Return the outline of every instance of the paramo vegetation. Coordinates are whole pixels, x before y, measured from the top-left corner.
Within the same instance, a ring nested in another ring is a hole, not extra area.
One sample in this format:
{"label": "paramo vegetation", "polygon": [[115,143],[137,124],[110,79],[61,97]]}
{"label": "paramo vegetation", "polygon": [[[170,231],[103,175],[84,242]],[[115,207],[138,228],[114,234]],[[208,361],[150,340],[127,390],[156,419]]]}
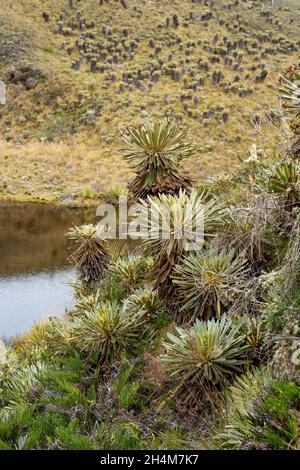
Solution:
{"label": "paramo vegetation", "polygon": [[[270,161],[253,147],[250,158],[234,173],[195,185],[178,164],[197,150],[187,130],[173,121],[147,122],[121,130],[123,154],[137,174],[128,187],[132,198],[154,207],[159,215],[165,204],[177,203],[175,212],[171,210],[171,235],[168,240],[152,239],[137,243],[132,250],[103,241],[93,226],[87,225],[70,229],[69,236],[75,244],[70,259],[76,266],[79,278],[74,284],[75,304],[63,319],[53,318],[46,322],[38,323],[24,336],[13,340],[12,345],[0,348],[0,449],[263,449],[287,450],[300,448],[300,388],[299,377],[300,355],[300,173],[299,160],[300,138],[300,107],[299,70],[291,67],[280,81],[280,92],[283,112],[274,131],[281,135],[282,145]],[[186,251],[186,240],[177,240],[172,229],[192,215],[183,212],[187,200],[197,211],[197,203],[205,204],[205,243],[201,250]]]}

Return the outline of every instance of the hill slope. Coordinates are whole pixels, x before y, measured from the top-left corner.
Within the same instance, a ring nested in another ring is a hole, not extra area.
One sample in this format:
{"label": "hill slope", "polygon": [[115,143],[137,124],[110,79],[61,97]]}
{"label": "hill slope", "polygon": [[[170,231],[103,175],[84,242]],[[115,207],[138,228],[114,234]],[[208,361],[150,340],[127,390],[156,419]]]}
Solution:
{"label": "hill slope", "polygon": [[167,116],[182,120],[190,127],[199,147],[198,156],[187,162],[186,168],[197,180],[232,168],[248,155],[250,145],[255,143],[269,154],[273,151],[276,139],[272,128],[263,124],[260,113],[268,108],[276,125],[276,89],[279,73],[290,64],[299,62],[300,4],[293,0],[283,2],[255,1],[147,0],[72,0],[7,0],[3,6],[0,21],[0,77],[7,86],[7,104],[0,108],[1,133],[0,150],[0,167],[3,177],[0,196],[21,199],[43,198],[59,200],[65,194],[75,197],[96,196],[117,183],[125,184],[131,172],[119,156],[118,128],[124,124],[139,121],[142,117],[161,118]]}

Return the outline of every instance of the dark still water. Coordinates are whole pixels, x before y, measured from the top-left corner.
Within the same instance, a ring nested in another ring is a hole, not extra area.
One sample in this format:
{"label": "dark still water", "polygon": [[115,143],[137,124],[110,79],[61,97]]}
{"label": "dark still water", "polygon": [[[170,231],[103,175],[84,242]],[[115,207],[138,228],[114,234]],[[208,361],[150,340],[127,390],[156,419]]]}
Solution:
{"label": "dark still water", "polygon": [[49,207],[45,205],[29,204],[16,204],[0,203],[0,337],[10,337],[27,331],[33,324],[37,320],[51,316],[63,315],[66,309],[72,305],[72,291],[70,283],[76,275],[68,263],[68,244],[65,234],[72,225],[80,225],[84,223],[96,223],[95,209],[76,209]]}

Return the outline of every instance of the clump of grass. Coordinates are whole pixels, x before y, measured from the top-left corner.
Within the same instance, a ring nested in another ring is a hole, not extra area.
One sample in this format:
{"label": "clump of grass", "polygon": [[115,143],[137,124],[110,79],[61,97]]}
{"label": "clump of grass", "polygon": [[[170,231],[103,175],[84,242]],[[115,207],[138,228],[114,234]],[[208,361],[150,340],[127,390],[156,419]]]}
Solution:
{"label": "clump of grass", "polygon": [[259,179],[261,183],[265,184],[267,191],[274,195],[277,199],[279,204],[286,210],[291,211],[294,207],[299,205],[300,201],[300,185],[299,174],[300,168],[298,164],[290,159],[273,166],[271,169],[267,169]]}
{"label": "clump of grass", "polygon": [[285,380],[281,381],[275,378],[264,369],[250,372],[245,376],[237,379],[236,383],[232,386],[228,404],[228,416],[224,431],[222,435],[223,445],[226,449],[261,450],[280,450],[297,449],[299,441],[299,427],[297,421],[297,415],[300,405],[300,387],[296,383]]}
{"label": "clump of grass", "polygon": [[274,214],[274,207],[270,207],[262,198],[257,198],[254,204],[246,207],[238,207],[230,206],[226,211],[226,215],[224,218],[224,224],[218,235],[216,246],[222,247],[227,246],[235,249],[237,253],[246,257],[250,264],[251,271],[255,274],[261,270],[263,266],[267,264],[272,257],[273,259],[274,245],[278,248],[281,242],[280,235],[278,228],[279,224],[276,219],[276,214]]}
{"label": "clump of grass", "polygon": [[54,48],[53,47],[48,45],[43,45],[41,49],[45,52],[49,53],[53,53],[54,52]]}
{"label": "clump of grass", "polygon": [[96,197],[96,193],[95,192],[92,188],[88,187],[87,187],[83,189],[81,193],[81,196],[86,199],[94,199]]}
{"label": "clump of grass", "polygon": [[176,194],[182,189],[187,189],[191,187],[191,180],[181,175],[178,168],[179,163],[182,159],[192,155],[195,149],[191,141],[187,138],[187,134],[185,129],[174,122],[170,122],[166,121],[156,122],[147,121],[137,126],[129,126],[121,131],[121,136],[126,146],[122,151],[124,157],[129,163],[137,174],[136,178],[130,183],[130,190],[134,199],[144,198],[150,195],[156,195],[160,193]]}
{"label": "clump of grass", "polygon": [[153,259],[150,257],[144,257],[140,255],[135,256],[131,255],[127,257],[120,257],[110,268],[112,275],[113,279],[121,283],[123,288],[127,294],[134,291],[135,289],[144,285],[147,278],[149,270],[153,264]]}
{"label": "clump of grass", "polygon": [[206,322],[197,319],[195,323],[190,329],[176,328],[175,334],[168,334],[169,341],[164,343],[167,352],[160,357],[166,366],[166,370],[174,382],[173,393],[196,405],[200,404],[203,397],[213,400],[213,394],[228,384],[237,373],[241,373],[248,362],[247,354],[249,346],[245,344],[245,335],[241,333],[241,323],[235,325],[224,315],[221,320],[210,320]]}
{"label": "clump of grass", "polygon": [[221,316],[225,311],[229,309],[237,296],[241,296],[246,283],[246,277],[248,272],[247,261],[243,256],[237,256],[234,250],[225,250],[218,251],[214,249],[210,249],[184,258],[181,264],[175,266],[172,278],[179,295],[180,311],[186,320],[191,321],[197,318],[201,318],[205,320]]}
{"label": "clump of grass", "polygon": [[[201,249],[204,241],[214,237],[222,219],[222,213],[223,207],[214,201],[210,201],[204,204],[200,196],[195,193],[188,195],[185,191],[180,191],[178,196],[164,195],[160,195],[157,197],[149,197],[143,204],[146,216],[142,218],[141,227],[146,233],[150,233],[151,236],[145,239],[144,244],[146,251],[150,253],[153,257],[154,261],[153,267],[150,273],[150,277],[162,294],[170,294],[168,288],[172,289],[171,274],[174,267],[183,257],[188,250],[193,251]],[[148,208],[152,214],[153,220],[159,221],[159,229],[152,231],[147,215]],[[203,229],[202,224],[198,221],[204,219],[205,229],[205,237],[203,241]]]}
{"label": "clump of grass", "polygon": [[132,353],[139,349],[143,344],[142,338],[147,326],[147,319],[144,311],[140,310],[130,312],[124,308],[119,306],[115,303],[105,303],[95,310],[88,311],[82,316],[77,318],[73,326],[73,334],[74,344],[88,360],[94,358],[98,366],[111,364],[124,351]]}
{"label": "clump of grass", "polygon": [[108,199],[116,202],[120,199],[119,198],[127,196],[127,192],[125,188],[121,185],[119,184],[115,184],[111,186],[110,187],[107,192]]}
{"label": "clump of grass", "polygon": [[73,227],[68,233],[68,238],[74,242],[75,249],[69,258],[75,265],[81,280],[86,283],[90,283],[100,281],[103,277],[107,269],[109,262],[109,255],[103,239],[100,235],[100,228],[90,224],[86,224],[80,227]]}
{"label": "clump of grass", "polygon": [[288,71],[287,76],[282,78],[281,85],[282,83],[281,92],[281,96],[285,102],[285,109],[289,121],[290,127],[294,134],[294,138],[291,143],[291,152],[294,157],[298,158],[300,154],[300,120],[299,122],[300,114],[300,89],[299,85],[300,75],[299,68],[295,67],[291,67]]}
{"label": "clump of grass", "polygon": [[58,356],[62,357],[67,355],[70,350],[70,333],[69,326],[67,321],[63,321],[57,318],[52,318],[46,321],[40,321],[35,323],[30,331],[19,339],[15,340],[15,346],[19,353],[29,358],[32,356],[37,358],[37,354],[41,357],[54,356]]}

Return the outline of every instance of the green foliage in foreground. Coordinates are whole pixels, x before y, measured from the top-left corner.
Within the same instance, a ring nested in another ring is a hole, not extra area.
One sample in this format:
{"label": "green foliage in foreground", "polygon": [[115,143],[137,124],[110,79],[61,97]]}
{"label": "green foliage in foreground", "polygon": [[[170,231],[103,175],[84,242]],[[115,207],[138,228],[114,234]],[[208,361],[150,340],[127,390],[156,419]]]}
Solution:
{"label": "green foliage in foreground", "polygon": [[271,449],[280,450],[299,449],[299,423],[300,401],[300,385],[286,380],[280,381],[271,376],[266,370],[252,372],[237,380],[236,384],[231,388],[228,407],[229,411],[224,432],[222,436],[225,448],[230,449]]}
{"label": "green foliage in foreground", "polygon": [[178,443],[181,433],[179,429],[168,430],[167,422],[164,416],[158,417],[146,408],[148,402],[142,399],[142,384],[136,376],[135,366],[125,361],[120,363],[104,378],[100,373],[88,371],[84,362],[76,355],[66,359],[21,370],[15,376],[13,380],[6,380],[9,375],[9,371],[4,371],[1,381],[0,442],[0,449],[59,449],[78,450],[101,449],[131,449],[158,448],[163,440],[167,448],[172,448],[174,441]]}

